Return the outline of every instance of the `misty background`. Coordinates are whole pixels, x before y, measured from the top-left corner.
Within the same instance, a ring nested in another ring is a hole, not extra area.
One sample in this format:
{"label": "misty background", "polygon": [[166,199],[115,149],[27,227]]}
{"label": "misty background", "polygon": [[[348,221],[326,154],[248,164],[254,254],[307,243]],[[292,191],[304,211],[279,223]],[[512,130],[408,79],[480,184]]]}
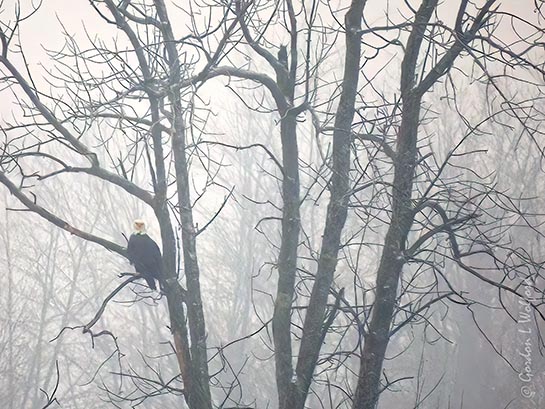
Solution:
{"label": "misty background", "polygon": [[[139,383],[138,374],[167,383],[179,375],[170,328],[166,297],[148,291],[140,280],[124,288],[107,306],[94,331],[108,330],[113,336],[93,338],[76,328],[88,322],[120,282],[119,274],[134,271],[127,259],[48,223],[25,208],[3,187],[0,196],[0,400],[7,409],[42,408],[59,381],[55,396],[61,408],[133,407],[141,395],[157,393],[152,384]],[[223,76],[206,81],[189,99],[193,106],[187,138],[194,224],[206,229],[197,237],[212,393],[219,405],[228,390],[231,399],[253,408],[277,408],[271,320],[274,310],[282,201],[281,174],[271,156],[282,157],[279,118],[270,96],[254,84]],[[526,321],[525,306],[514,294],[505,293],[464,272],[452,259],[439,260],[444,275],[471,300],[469,304],[438,302],[425,309],[425,319],[417,319],[392,335],[383,368],[394,383],[381,395],[379,409],[426,408],[539,408],[545,401],[545,366],[540,318],[531,311]],[[529,82],[499,78],[508,99],[534,100],[526,125],[540,131],[530,138],[521,123],[506,111],[481,124],[494,108],[501,110],[504,103],[488,94],[489,86],[480,79],[470,58],[461,58],[447,80],[423,96],[418,157],[432,157],[437,167],[454,153],[453,164],[441,173],[444,180],[470,184],[475,179],[516,200],[520,213],[505,210],[513,203],[482,202],[485,215],[504,221],[482,235],[496,238],[514,249],[525,249],[533,263],[514,262],[510,274],[496,273],[488,257],[472,256],[471,263],[489,271],[490,277],[523,290],[525,274],[539,274],[544,257],[542,218],[545,194],[543,174],[543,77],[528,71],[513,69],[513,76]],[[21,22],[17,39],[26,56],[14,53],[14,62],[32,74],[35,87],[67,103],[78,89],[64,83],[72,74],[59,55],[79,54],[73,43],[85,50],[94,41],[103,46],[124,49],[128,42],[97,15],[89,2],[47,1],[30,18]],[[381,183],[392,175],[392,166],[379,148],[358,148],[351,175],[356,187],[361,173],[375,184],[354,194],[343,233],[333,289],[343,291],[354,307],[370,303],[388,224],[385,210],[391,202]],[[82,230],[125,246],[135,218],[146,219],[150,236],[161,245],[160,227],[152,210],[123,190],[89,175],[67,173],[35,182],[30,188],[38,203]],[[302,233],[299,244],[297,293],[292,313],[301,323],[322,238],[328,202],[326,157],[331,153],[331,135],[317,135],[310,113],[298,117]],[[358,330],[346,315],[338,315],[322,347],[324,362],[317,372],[306,406],[312,408],[350,407],[346,391],[353,391],[360,348]],[[336,25],[350,2],[335,1],[320,5],[320,24],[327,28],[314,46],[317,53],[328,50],[316,74],[316,107],[321,119],[338,104],[336,90],[343,71],[344,41]],[[363,65],[355,122],[394,114],[379,102],[398,98],[403,47],[392,44]],[[131,131],[113,119],[87,127],[83,139],[98,152],[99,160],[115,169],[116,159],[131,151]],[[367,25],[378,27],[402,20],[419,1],[369,1],[364,15]],[[7,128],[32,119],[21,105],[29,102],[5,80],[0,90],[0,127]],[[180,36],[193,20],[206,24],[210,4],[188,10],[168,4],[174,26]],[[176,389],[141,401],[140,408],[186,407]],[[424,291],[432,271],[421,272],[418,265],[409,263],[402,273],[401,289],[416,283]],[[504,9],[543,26],[533,1],[506,2]],[[263,60],[252,56],[244,49],[232,57],[234,64],[243,62],[253,71],[273,72]],[[532,399],[521,396],[521,374],[529,360],[523,355],[530,343]],[[514,27],[505,15],[498,23],[507,43],[525,35],[526,26]],[[57,166],[38,157],[21,160],[28,171],[53,172]],[[153,190],[147,165],[135,166],[131,179],[149,191]],[[439,4],[437,19],[452,22],[460,2],[449,0]],[[13,0],[0,5],[0,19],[7,27],[17,11]],[[276,25],[268,32],[270,45],[288,44],[289,36]],[[11,129],[2,133],[3,145],[24,133]],[[425,226],[410,233],[407,242],[414,243],[427,231]],[[59,146],[51,151],[74,160],[69,148]],[[531,51],[533,59],[545,61],[543,46]],[[135,115],[145,112],[145,102],[132,101]],[[393,142],[397,127],[394,120],[384,134]],[[426,175],[416,175],[417,190],[425,191]],[[233,149],[225,145],[244,146],[255,144],[268,148]],[[489,71],[502,73],[503,67],[490,60]],[[32,10],[30,2],[20,1],[20,10]],[[383,39],[370,35],[367,42],[378,45]],[[407,42],[408,33],[400,33],[398,42]],[[36,135],[50,131],[37,125]],[[364,46],[364,57],[376,52]],[[448,81],[456,82],[456,98]],[[302,327],[294,326],[296,340]],[[181,227],[174,232],[180,241]]]}

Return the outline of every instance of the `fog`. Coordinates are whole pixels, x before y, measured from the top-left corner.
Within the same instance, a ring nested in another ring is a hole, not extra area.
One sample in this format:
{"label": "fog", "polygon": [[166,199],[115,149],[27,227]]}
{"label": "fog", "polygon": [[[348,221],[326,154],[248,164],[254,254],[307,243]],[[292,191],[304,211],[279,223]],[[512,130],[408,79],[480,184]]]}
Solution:
{"label": "fog", "polygon": [[[6,409],[85,408],[250,408],[459,409],[542,408],[545,402],[543,239],[545,83],[544,8],[540,2],[454,1],[237,1],[183,2],[158,0],[22,1],[0,1],[0,315],[0,401]],[[135,232],[135,219],[144,220],[147,235],[157,243],[163,258],[154,264],[147,250],[135,255],[126,249]],[[158,290],[152,290],[142,276],[158,281]]]}

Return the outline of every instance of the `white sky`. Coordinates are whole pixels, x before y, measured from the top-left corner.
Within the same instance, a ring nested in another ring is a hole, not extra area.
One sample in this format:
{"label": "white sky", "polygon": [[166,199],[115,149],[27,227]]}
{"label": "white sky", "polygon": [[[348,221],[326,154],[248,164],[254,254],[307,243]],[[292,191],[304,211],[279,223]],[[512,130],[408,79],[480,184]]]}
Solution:
{"label": "white sky", "polygon": [[[37,74],[38,82],[41,70],[39,64],[49,68],[53,65],[43,49],[59,50],[64,42],[60,20],[70,35],[74,35],[76,39],[85,40],[84,25],[91,35],[97,35],[107,40],[118,34],[113,26],[107,24],[99,18],[87,0],[43,0],[42,6],[37,13],[21,25],[21,41],[29,62],[30,70]],[[403,0],[384,1],[380,0],[368,0],[365,13],[366,19],[370,24],[377,23],[384,19],[384,13],[388,8],[394,17],[396,10],[402,10],[403,14],[408,15],[408,10]],[[537,23],[533,0],[510,0],[502,2],[502,9],[511,12],[515,12],[522,17],[530,19]],[[454,19],[459,5],[459,0],[444,0],[440,7],[440,14],[447,21]],[[0,15],[1,22],[12,20],[15,0],[5,0]],[[170,4],[169,12],[179,27],[184,18],[183,14]],[[5,100],[0,102],[0,117],[7,115],[11,108]],[[22,12],[28,12],[35,0],[20,0]],[[385,52],[382,58],[373,62],[373,66],[381,67],[391,54]],[[509,37],[512,30],[508,27],[509,22],[505,18],[505,34]],[[416,9],[421,2],[412,0],[411,3]],[[339,1],[340,4],[347,5],[348,1]],[[186,4],[186,1],[178,1],[177,4]],[[394,48],[395,52],[400,52],[399,48]],[[344,40],[338,43],[343,44]]]}

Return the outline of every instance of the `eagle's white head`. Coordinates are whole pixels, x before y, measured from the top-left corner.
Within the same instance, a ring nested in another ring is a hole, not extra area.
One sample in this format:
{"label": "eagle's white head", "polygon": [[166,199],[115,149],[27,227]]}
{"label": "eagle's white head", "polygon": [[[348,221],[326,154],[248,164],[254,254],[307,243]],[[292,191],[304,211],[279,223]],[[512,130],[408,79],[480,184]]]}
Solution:
{"label": "eagle's white head", "polygon": [[134,229],[136,234],[144,234],[146,231],[146,227],[145,222],[141,219],[135,219],[133,225],[134,225]]}

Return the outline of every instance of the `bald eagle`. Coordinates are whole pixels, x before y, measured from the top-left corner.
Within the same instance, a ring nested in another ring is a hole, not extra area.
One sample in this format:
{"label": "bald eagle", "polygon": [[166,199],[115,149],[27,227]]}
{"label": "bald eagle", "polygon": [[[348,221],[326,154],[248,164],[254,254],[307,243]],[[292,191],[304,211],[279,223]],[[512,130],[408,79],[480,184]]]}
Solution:
{"label": "bald eagle", "polygon": [[129,238],[127,250],[129,262],[134,266],[136,271],[147,281],[148,285],[152,290],[156,290],[155,280],[160,278],[162,270],[161,252],[156,242],[147,235],[146,231],[145,222],[141,220],[134,220],[134,232]]}

